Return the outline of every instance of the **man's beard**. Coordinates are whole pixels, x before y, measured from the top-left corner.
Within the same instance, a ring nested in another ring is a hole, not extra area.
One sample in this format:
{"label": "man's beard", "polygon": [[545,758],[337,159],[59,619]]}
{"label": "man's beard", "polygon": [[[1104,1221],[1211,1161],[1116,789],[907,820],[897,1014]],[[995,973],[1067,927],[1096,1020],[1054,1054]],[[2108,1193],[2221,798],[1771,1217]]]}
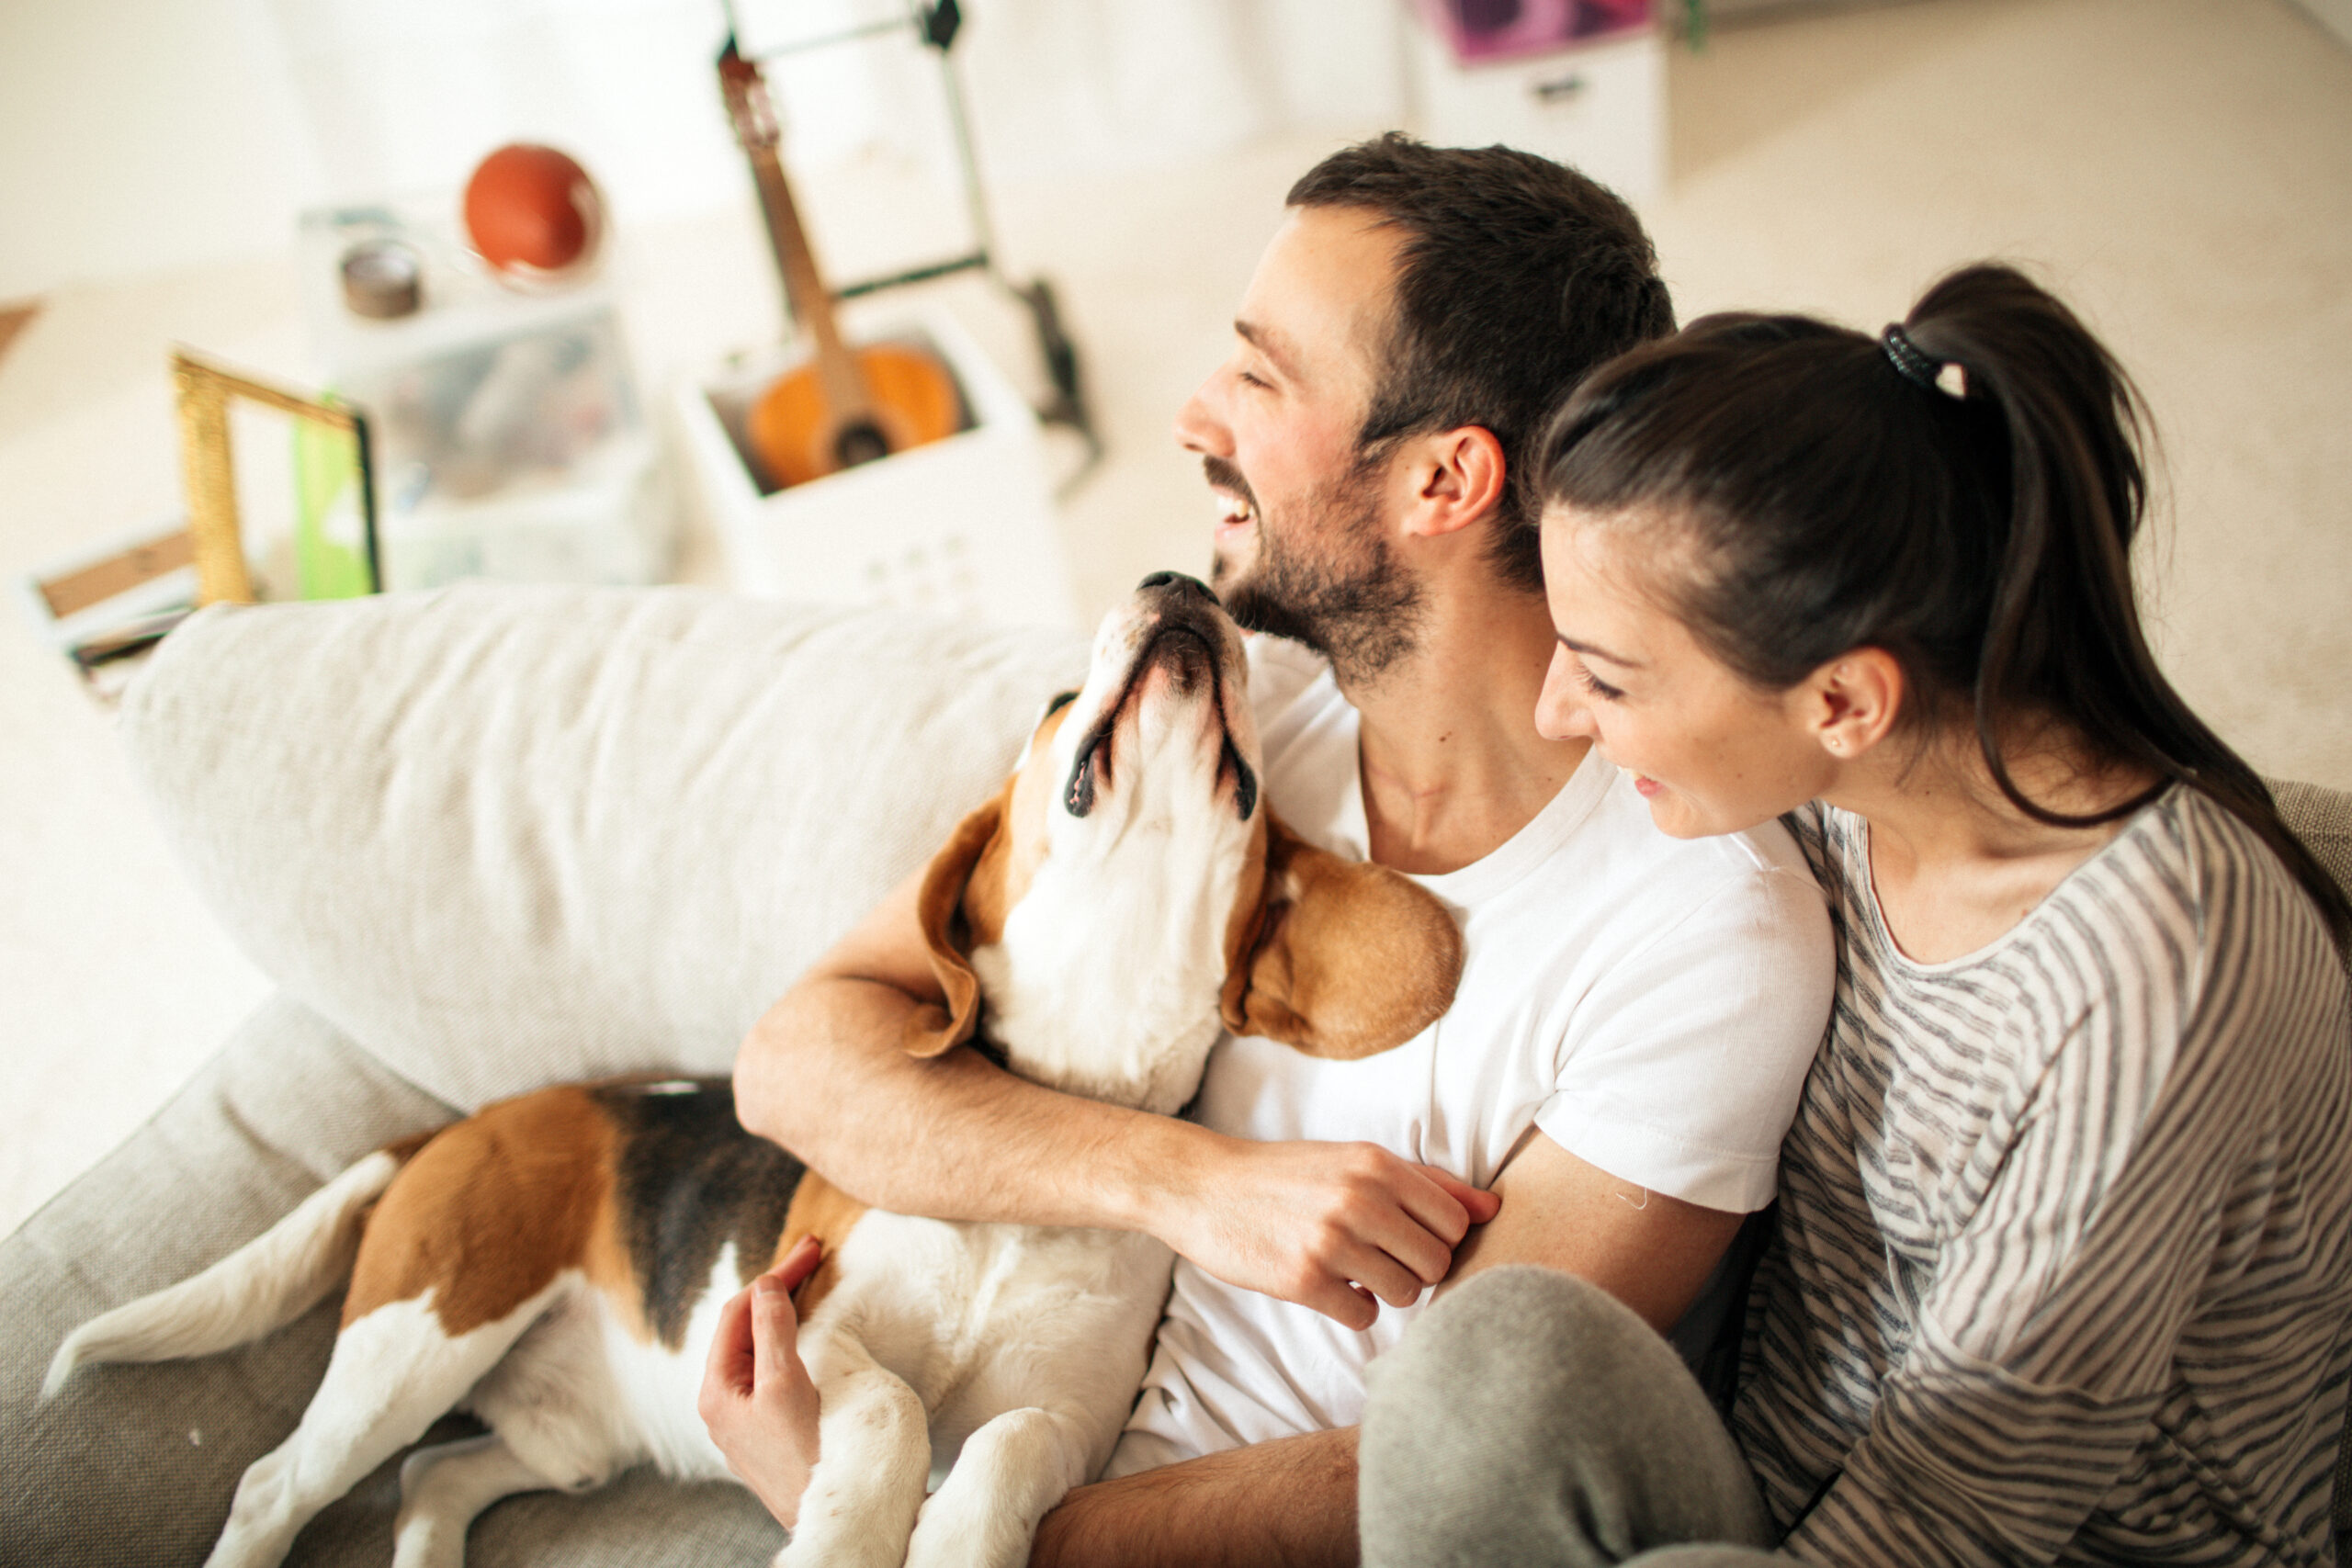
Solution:
{"label": "man's beard", "polygon": [[1256,556],[1247,571],[1221,555],[1214,560],[1211,581],[1236,624],[1246,629],[1297,641],[1327,656],[1342,686],[1366,686],[1416,649],[1423,604],[1422,589],[1399,564],[1382,527],[1378,459],[1363,455],[1349,470],[1315,492],[1298,524],[1330,541],[1331,558],[1314,559],[1299,553],[1272,530],[1238,468],[1218,457],[1206,456],[1203,467],[1212,485],[1239,493],[1248,502],[1255,521]]}

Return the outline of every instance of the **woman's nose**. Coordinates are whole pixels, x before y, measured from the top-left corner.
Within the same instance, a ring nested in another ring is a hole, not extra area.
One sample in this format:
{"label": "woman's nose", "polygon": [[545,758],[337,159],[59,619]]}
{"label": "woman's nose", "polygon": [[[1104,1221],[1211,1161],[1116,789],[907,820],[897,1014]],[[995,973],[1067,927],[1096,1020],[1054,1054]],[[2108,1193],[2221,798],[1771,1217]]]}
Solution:
{"label": "woman's nose", "polygon": [[1566,650],[1555,651],[1545,676],[1534,715],[1538,732],[1548,739],[1559,740],[1592,737],[1597,734],[1589,705],[1577,688],[1575,676],[1568,667]]}

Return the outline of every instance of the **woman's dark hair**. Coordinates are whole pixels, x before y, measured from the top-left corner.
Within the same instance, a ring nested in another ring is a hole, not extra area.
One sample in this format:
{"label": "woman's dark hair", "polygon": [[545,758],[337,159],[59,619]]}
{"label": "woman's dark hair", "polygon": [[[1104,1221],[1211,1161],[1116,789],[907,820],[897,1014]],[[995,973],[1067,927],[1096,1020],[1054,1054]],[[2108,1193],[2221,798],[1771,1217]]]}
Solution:
{"label": "woman's dark hair", "polygon": [[[1800,316],[1714,315],[1597,370],[1555,416],[1537,459],[1545,500],[1591,513],[1666,515],[1689,535],[1693,565],[1663,586],[1677,613],[1713,654],[1759,687],[1782,691],[1855,647],[1880,647],[1899,661],[1915,699],[1909,719],[1970,711],[1980,752],[2003,795],[2031,818],[2059,826],[2092,826],[2133,812],[2175,780],[2199,789],[2246,823],[2284,862],[2337,933],[2352,928],[2352,901],[2284,826],[2262,780],[2189,709],[2160,672],[2141,628],[2129,558],[2146,503],[2144,406],[2125,372],[2064,304],[2014,269],[1986,263],[1960,269],[1928,289],[1899,330],[1917,353],[1904,368],[1905,347]],[[2102,763],[2137,765],[2160,779],[2148,793],[2095,815],[2066,816],[2030,800],[2012,780],[2001,746],[2020,727],[2053,720],[2070,728]]]}

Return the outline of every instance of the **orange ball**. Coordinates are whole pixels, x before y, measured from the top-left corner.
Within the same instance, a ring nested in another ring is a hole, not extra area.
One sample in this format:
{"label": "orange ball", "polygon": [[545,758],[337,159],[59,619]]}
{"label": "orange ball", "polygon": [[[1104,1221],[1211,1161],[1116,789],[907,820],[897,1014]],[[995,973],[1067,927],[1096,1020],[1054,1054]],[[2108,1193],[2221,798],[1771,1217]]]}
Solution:
{"label": "orange ball", "polygon": [[495,150],[473,171],[463,195],[463,220],[473,247],[500,276],[526,284],[551,280],[589,262],[596,250],[604,226],[603,201],[594,183],[578,163],[557,148],[517,142]]}

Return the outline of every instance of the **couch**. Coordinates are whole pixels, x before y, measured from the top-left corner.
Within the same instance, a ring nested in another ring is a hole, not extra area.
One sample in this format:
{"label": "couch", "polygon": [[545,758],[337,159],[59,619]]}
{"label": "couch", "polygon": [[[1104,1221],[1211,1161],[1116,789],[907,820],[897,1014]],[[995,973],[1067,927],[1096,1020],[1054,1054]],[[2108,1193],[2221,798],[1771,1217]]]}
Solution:
{"label": "couch", "polygon": [[[136,773],[194,882],[237,943],[282,987],[142,1131],[0,1243],[0,1563],[58,1567],[202,1562],[244,1467],[291,1431],[324,1369],[337,1314],[333,1299],[260,1344],[188,1363],[85,1369],[53,1402],[35,1399],[48,1356],[78,1320],[190,1274],[265,1229],[307,1192],[371,1147],[539,1083],[644,1068],[725,1073],[747,1028],[808,964],[1000,784],[1045,698],[1084,676],[1087,646],[1070,633],[989,630],[898,614],[757,603],[692,590],[457,589],[342,604],[206,610],[167,638],[125,697],[121,729]],[[492,1508],[469,1538],[476,1568],[542,1563],[578,1568],[767,1561],[781,1533],[748,1495],[723,1485],[675,1487],[639,1472],[586,1497],[531,1495]],[[303,1532],[292,1562],[376,1565],[389,1561],[398,1465],[390,1463]]]}
{"label": "couch", "polygon": [[[1086,646],[1069,633],[986,629],[897,613],[759,603],[694,590],[458,588],[341,604],[207,609],[168,637],[125,699],[123,737],[147,795],[192,878],[235,941],[282,987],[147,1126],[0,1245],[0,1564],[198,1564],[210,1548],[243,1468],[291,1431],[324,1368],[336,1320],[334,1298],[260,1343],[192,1362],[84,1369],[52,1402],[35,1398],[48,1358],[67,1330],[99,1311],[189,1275],[258,1233],[366,1150],[545,1082],[642,1068],[725,1072],[747,1027],[799,972],[1000,782],[1043,698],[1083,676]],[[782,1537],[750,1496],[726,1485],[674,1486],[638,1471],[585,1497],[533,1493],[495,1505],[473,1528],[468,1561],[478,1568],[763,1562]],[[385,1563],[399,1493],[395,1460],[315,1519],[291,1558],[304,1565]],[[2281,799],[2340,877],[2352,877],[2352,797],[2291,785]]]}

